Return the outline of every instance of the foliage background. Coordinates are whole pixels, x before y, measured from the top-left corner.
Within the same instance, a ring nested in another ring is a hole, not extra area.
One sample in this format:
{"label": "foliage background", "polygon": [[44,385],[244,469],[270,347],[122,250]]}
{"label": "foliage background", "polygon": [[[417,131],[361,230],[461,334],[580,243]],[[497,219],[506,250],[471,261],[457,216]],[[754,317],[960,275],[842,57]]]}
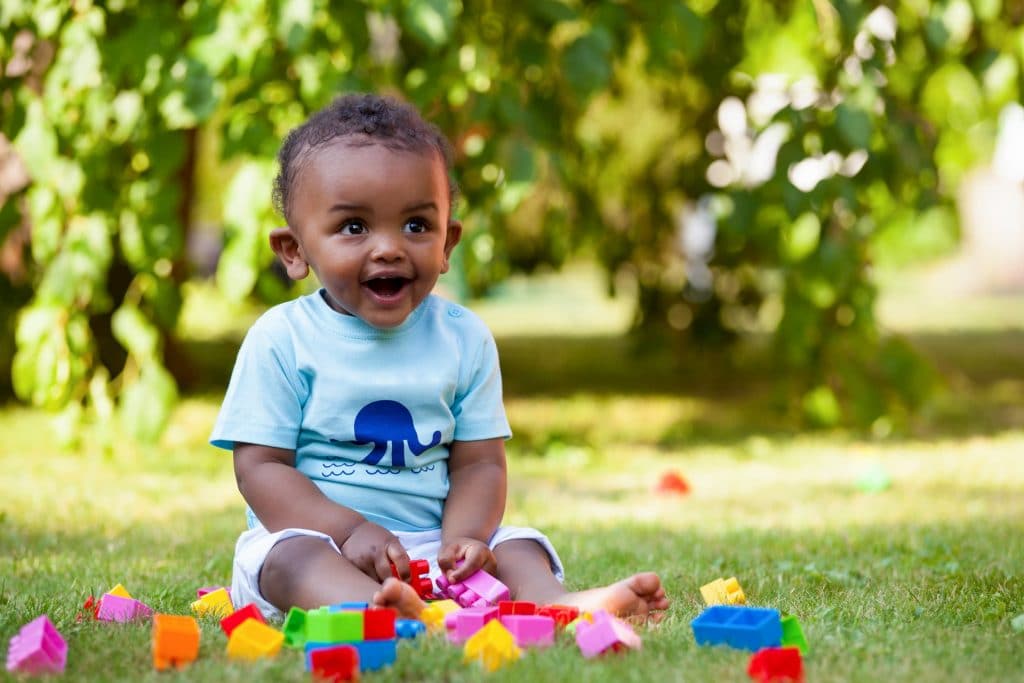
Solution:
{"label": "foliage background", "polygon": [[13,389],[23,400],[59,411],[62,437],[71,441],[86,422],[109,444],[117,422],[140,441],[157,439],[194,364],[176,333],[184,286],[203,275],[186,249],[199,238],[199,205],[213,214],[217,286],[230,300],[278,301],[293,294],[272,267],[265,234],[280,220],[269,203],[274,154],[283,135],[338,92],[363,89],[399,94],[419,106],[455,142],[465,236],[458,273],[447,285],[462,296],[480,296],[514,272],[532,272],[582,255],[602,263],[610,290],[626,286],[636,299],[633,328],[642,347],[685,352],[766,336],[774,350],[780,410],[802,423],[902,428],[935,387],[935,375],[904,341],[879,333],[872,263],[942,252],[958,239],[952,196],[966,169],[990,157],[998,112],[1021,97],[1024,3],[1012,0],[907,1],[891,10],[872,2],[530,0],[514,3],[433,0],[160,2],[65,0],[7,0],[0,9],[0,129],[5,159],[0,223],[3,251],[0,358],[10,358]]}

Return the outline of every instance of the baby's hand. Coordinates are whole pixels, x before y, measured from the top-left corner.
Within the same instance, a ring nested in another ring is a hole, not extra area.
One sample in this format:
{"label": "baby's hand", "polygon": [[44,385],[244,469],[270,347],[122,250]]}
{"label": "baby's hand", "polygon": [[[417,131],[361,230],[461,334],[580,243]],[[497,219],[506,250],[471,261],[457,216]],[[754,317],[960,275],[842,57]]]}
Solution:
{"label": "baby's hand", "polygon": [[342,555],[372,579],[381,582],[392,576],[391,563],[395,565],[402,579],[407,580],[410,574],[408,555],[398,539],[389,531],[380,525],[367,521],[355,528],[341,547]]}
{"label": "baby's hand", "polygon": [[[438,565],[449,581],[454,583],[462,581],[481,569],[493,574],[496,569],[496,560],[494,555],[487,544],[476,539],[464,537],[459,537],[450,540],[444,544],[438,554]],[[462,564],[456,567],[457,560],[463,560]]]}

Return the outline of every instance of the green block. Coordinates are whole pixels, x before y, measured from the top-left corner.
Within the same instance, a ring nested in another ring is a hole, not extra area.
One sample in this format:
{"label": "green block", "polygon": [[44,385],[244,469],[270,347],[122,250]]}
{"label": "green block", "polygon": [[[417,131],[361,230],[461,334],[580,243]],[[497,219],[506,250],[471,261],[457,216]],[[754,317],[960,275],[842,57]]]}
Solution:
{"label": "green block", "polygon": [[284,636],[284,644],[289,647],[299,648],[303,648],[307,639],[306,632],[307,613],[300,608],[295,607],[291,607],[284,622],[282,629]]}
{"label": "green block", "polygon": [[786,647],[790,646],[798,648],[802,656],[806,654],[809,648],[808,644],[804,635],[800,624],[796,617],[792,615],[787,615],[781,618],[782,631],[781,646]]}
{"label": "green block", "polygon": [[364,637],[364,612],[350,611],[327,612],[320,610],[308,612],[306,618],[306,637],[308,641],[334,643],[348,641],[362,641]]}

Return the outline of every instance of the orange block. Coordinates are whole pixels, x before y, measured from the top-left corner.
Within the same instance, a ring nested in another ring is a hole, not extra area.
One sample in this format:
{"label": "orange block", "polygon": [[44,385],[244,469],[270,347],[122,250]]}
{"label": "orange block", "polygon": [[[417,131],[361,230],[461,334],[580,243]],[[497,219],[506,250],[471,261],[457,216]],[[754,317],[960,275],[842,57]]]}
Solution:
{"label": "orange block", "polygon": [[152,641],[153,665],[158,670],[163,670],[171,666],[181,669],[193,662],[198,656],[200,637],[200,627],[193,617],[162,614],[157,614],[153,618]]}

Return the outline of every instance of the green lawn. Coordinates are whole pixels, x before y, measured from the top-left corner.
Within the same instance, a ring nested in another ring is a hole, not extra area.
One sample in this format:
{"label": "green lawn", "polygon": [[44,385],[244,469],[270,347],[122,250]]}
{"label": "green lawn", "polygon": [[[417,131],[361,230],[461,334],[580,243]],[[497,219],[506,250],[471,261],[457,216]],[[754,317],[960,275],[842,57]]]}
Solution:
{"label": "green lawn", "polygon": [[[1024,635],[1010,624],[1024,609],[1024,373],[1020,328],[944,331],[915,337],[953,380],[911,437],[869,441],[847,433],[807,434],[792,431],[771,414],[771,374],[744,374],[710,360],[676,365],[652,355],[638,360],[630,346],[618,339],[596,303],[592,311],[601,324],[569,336],[508,324],[499,327],[510,419],[517,436],[509,444],[512,477],[507,522],[544,528],[561,551],[572,587],[587,587],[645,568],[659,571],[675,604],[660,627],[643,631],[644,651],[587,663],[570,644],[530,653],[519,663],[487,677],[496,680],[635,680],[744,681],[747,653],[696,646],[688,623],[701,609],[699,586],[718,577],[738,576],[752,604],[772,606],[799,616],[812,649],[806,661],[807,681],[1024,681]],[[69,680],[308,680],[298,653],[288,650],[271,663],[230,663],[223,654],[226,640],[213,619],[204,621],[201,659],[185,673],[155,674],[149,661],[149,628],[74,621],[80,603],[120,582],[157,610],[185,614],[198,586],[228,583],[234,540],[244,521],[228,457],[204,444],[218,406],[214,393],[186,399],[159,448],[118,447],[113,453],[59,451],[48,438],[45,415],[10,405],[0,416],[0,637],[5,641],[24,623],[46,611],[70,642]],[[438,639],[401,646],[397,665],[366,680],[479,680],[484,674],[461,663],[459,650]],[[692,482],[692,495],[668,498],[651,493],[658,476],[674,468]],[[855,483],[863,473],[881,465],[891,476],[892,487],[881,493],[862,492]],[[489,320],[503,316],[500,306],[484,306]]]}

